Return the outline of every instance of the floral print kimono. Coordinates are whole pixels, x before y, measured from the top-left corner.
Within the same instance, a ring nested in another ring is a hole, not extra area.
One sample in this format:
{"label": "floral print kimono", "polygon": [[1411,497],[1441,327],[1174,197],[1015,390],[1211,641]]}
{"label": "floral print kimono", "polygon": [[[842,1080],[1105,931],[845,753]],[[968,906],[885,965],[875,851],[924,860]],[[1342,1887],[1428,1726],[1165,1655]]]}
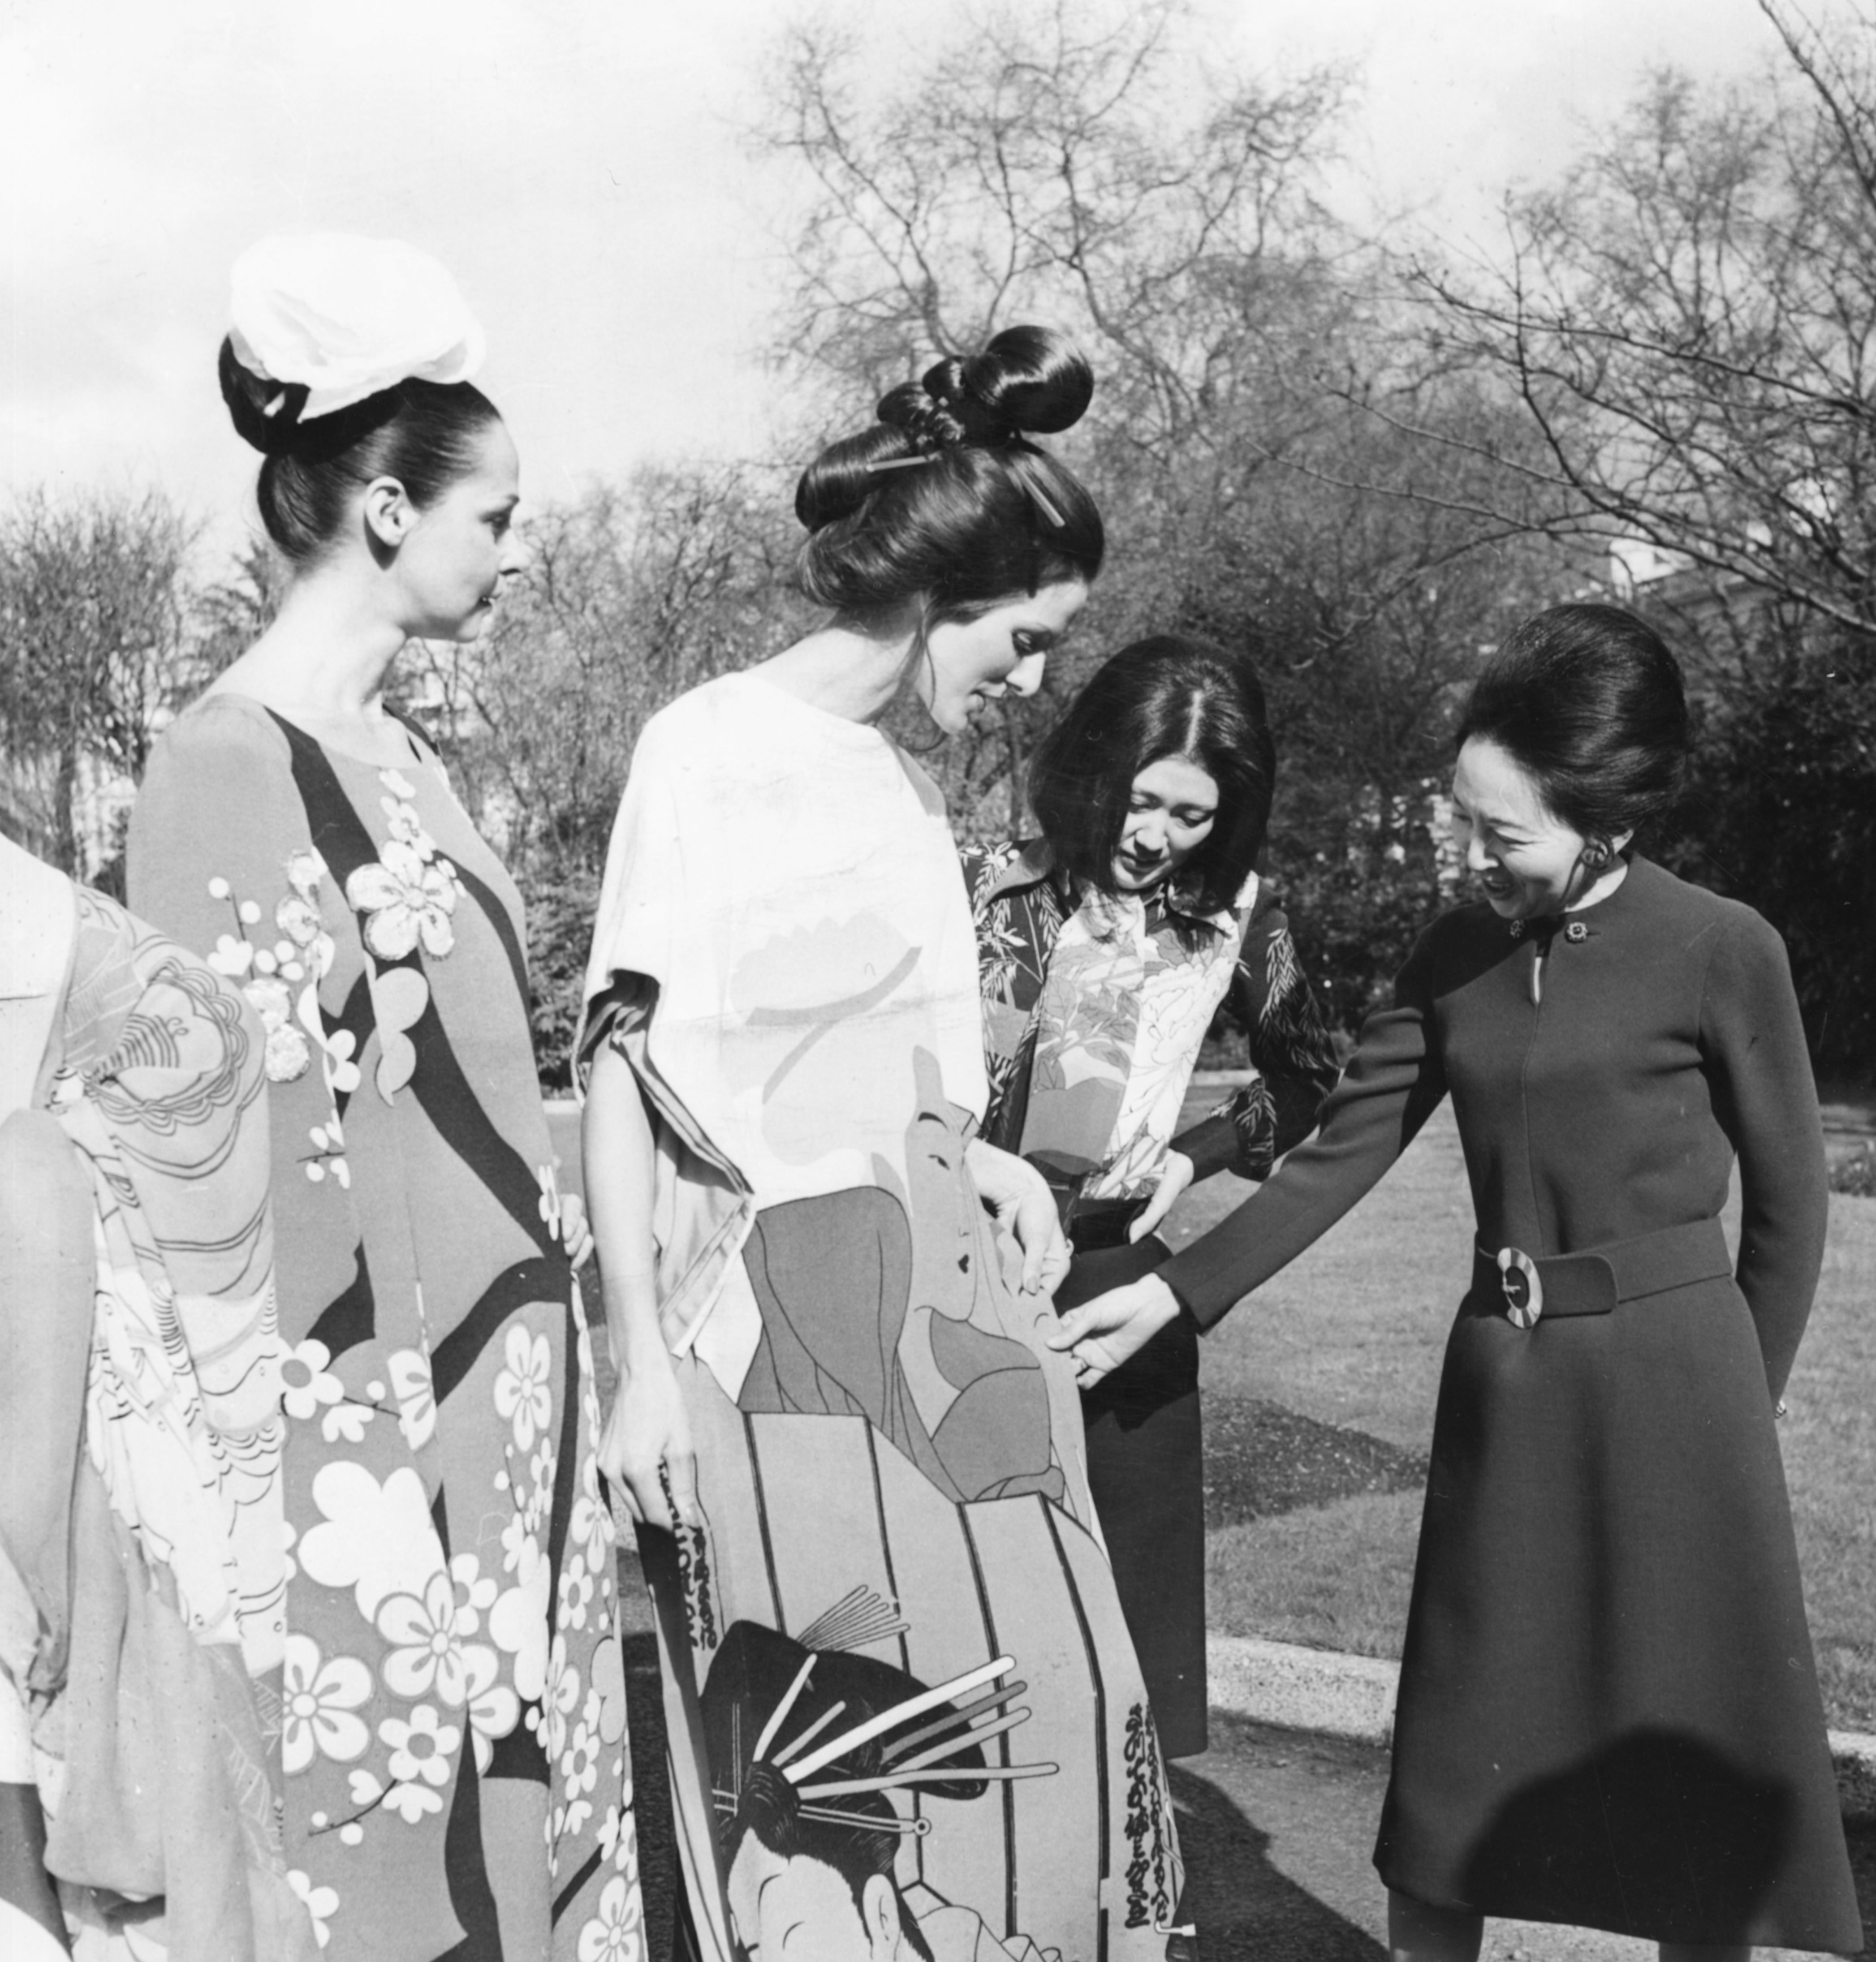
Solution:
{"label": "floral print kimono", "polygon": [[453,796],[434,754],[414,739],[408,762],[387,769],[328,748],[252,699],[222,692],[186,711],[157,744],[130,829],[132,901],[240,988],[265,1026],[287,1420],[284,1497],[290,1551],[282,1746],[287,1848],[328,1957],[419,1962],[443,1956],[635,1962],[642,1950],[612,1521],[594,1456],[597,1424],[588,1334],[561,1238],[555,1174],[530,1045],[519,896]]}

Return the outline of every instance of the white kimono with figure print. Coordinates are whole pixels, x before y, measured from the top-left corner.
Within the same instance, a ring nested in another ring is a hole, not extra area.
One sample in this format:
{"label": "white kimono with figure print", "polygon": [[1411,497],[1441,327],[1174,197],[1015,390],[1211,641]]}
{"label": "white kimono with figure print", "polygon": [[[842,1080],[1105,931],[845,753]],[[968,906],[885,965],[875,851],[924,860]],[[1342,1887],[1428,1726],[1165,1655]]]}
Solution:
{"label": "white kimono with figure print", "polygon": [[[1078,1404],[1067,1361],[1043,1347],[1050,1306],[1013,1288],[1013,1257],[978,1197],[964,1158],[985,1098],[973,928],[941,796],[920,767],[879,731],[811,708],[756,673],[711,682],[655,717],[640,740],[613,839],[588,980],[587,1048],[610,1040],[631,1060],[656,1121],[660,1305],[697,1443],[702,1529],[645,1538],[660,1618],[688,1895],[706,1953],[729,1962],[738,1860],[886,1860],[869,1896],[940,1952],[1077,1958],[1160,1956],[1180,1886],[1180,1861],[1157,1745],[1086,1492]],[[776,1829],[776,1799],[821,1852]]]}

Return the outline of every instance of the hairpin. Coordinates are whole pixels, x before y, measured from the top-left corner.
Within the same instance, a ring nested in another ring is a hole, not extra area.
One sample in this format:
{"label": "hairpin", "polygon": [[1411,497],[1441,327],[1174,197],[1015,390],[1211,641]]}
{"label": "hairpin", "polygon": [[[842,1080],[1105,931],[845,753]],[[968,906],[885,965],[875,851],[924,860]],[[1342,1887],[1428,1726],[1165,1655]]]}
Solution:
{"label": "hairpin", "polygon": [[1039,1762],[1008,1766],[951,1767],[893,1774],[883,1776],[838,1780],[800,1788],[800,1796],[805,1800],[893,1790],[924,1784],[1016,1781],[1058,1774],[1061,1767],[1055,1762]]}
{"label": "hairpin", "polygon": [[936,460],[936,452],[926,454],[876,462],[866,466],[869,473],[920,466]]}
{"label": "hairpin", "polygon": [[1065,529],[1065,522],[1061,514],[1043,492],[1032,484],[1025,486],[1031,499],[1052,525],[1058,530]]}
{"label": "hairpin", "polygon": [[1013,1660],[1006,1655],[907,1700],[834,1738],[787,1767],[783,1775],[799,1788],[805,1780],[857,1746],[954,1698],[1009,1673],[1014,1667]]}

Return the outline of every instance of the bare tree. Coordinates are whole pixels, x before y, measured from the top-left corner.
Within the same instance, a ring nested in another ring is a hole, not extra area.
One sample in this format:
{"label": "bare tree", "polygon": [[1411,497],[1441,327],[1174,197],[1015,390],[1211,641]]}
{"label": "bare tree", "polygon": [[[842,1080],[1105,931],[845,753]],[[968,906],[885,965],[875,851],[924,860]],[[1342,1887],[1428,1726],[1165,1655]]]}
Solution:
{"label": "bare tree", "polygon": [[[1409,276],[1430,312],[1429,344],[1442,372],[1462,368],[1501,388],[1519,406],[1529,444],[1485,448],[1502,471],[1490,513],[1580,542],[1642,543],[1706,574],[1714,594],[1769,595],[1857,634],[1876,629],[1876,84],[1866,18],[1854,29],[1821,33],[1779,0],[1760,0],[1786,56],[1782,72],[1760,86],[1702,89],[1682,73],[1660,72],[1554,187],[1507,200],[1508,255],[1495,267],[1421,263]],[[1449,442],[1417,414],[1414,387],[1369,375],[1349,391],[1400,427]]]}
{"label": "bare tree", "polygon": [[24,496],[0,521],[0,726],[5,743],[5,822],[60,868],[82,877],[87,872],[79,807],[88,776],[137,780],[162,715],[187,682],[190,593],[186,567],[194,530],[161,493],[151,491],[133,500],[94,494],[56,501],[42,492]]}
{"label": "bare tree", "polygon": [[[1097,494],[1110,538],[1109,561],[1071,655],[1054,664],[1044,696],[950,743],[934,760],[960,830],[977,834],[1020,823],[1023,765],[1032,734],[1086,671],[1090,653],[1151,631],[1194,630],[1253,654],[1269,689],[1285,759],[1281,868],[1295,886],[1310,866],[1353,864],[1349,946],[1375,883],[1419,880],[1413,907],[1432,896],[1423,820],[1453,693],[1506,612],[1538,589],[1541,559],[1496,504],[1490,444],[1525,442],[1502,399],[1462,375],[1423,379],[1420,411],[1472,455],[1387,427],[1324,380],[1398,366],[1399,315],[1383,261],[1333,219],[1318,190],[1349,78],[1333,68],[1275,78],[1209,66],[1178,0],[1128,7],[1055,0],[977,19],[923,65],[900,64],[890,90],[867,89],[856,44],[808,27],[786,36],[763,141],[799,170],[806,200],[790,243],[796,283],[778,329],[777,356],[796,372],[838,380],[846,424],[856,404],[941,354],[972,350],[998,327],[1027,318],[1068,328],[1084,342],[1100,378],[1089,419],[1064,444]],[[1401,950],[1387,935],[1367,935],[1355,994]]]}
{"label": "bare tree", "polygon": [[958,41],[895,95],[868,101],[854,82],[855,44],[820,28],[799,26],[785,35],[766,145],[804,167],[816,191],[792,248],[796,290],[780,335],[786,351],[854,382],[896,381],[917,356],[967,351],[1013,320],[1042,318],[1079,331],[1096,350],[1104,376],[1096,426],[1160,456],[1212,429],[1234,391],[1257,377],[1263,335],[1298,329],[1299,290],[1311,285],[1329,228],[1312,189],[1346,79],[1334,69],[1314,69],[1284,85],[1209,76],[1180,41],[1179,0],[1100,8],[1056,0],[973,21]]}
{"label": "bare tree", "polygon": [[601,869],[632,747],[645,720],[669,699],[714,674],[751,663],[785,642],[792,613],[785,567],[791,542],[776,490],[740,469],[651,468],[618,485],[597,484],[573,502],[549,508],[530,522],[533,567],[505,602],[488,639],[460,648],[415,645],[400,663],[402,689],[434,710],[459,791],[527,892],[536,1040],[546,1081],[563,1082]]}

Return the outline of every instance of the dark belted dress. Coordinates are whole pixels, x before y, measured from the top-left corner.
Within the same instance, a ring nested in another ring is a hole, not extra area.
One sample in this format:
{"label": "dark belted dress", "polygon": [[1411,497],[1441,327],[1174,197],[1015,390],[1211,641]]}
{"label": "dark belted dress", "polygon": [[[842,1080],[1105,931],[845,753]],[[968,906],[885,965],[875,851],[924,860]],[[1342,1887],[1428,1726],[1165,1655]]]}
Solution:
{"label": "dark belted dress", "polygon": [[[1654,1940],[1853,1951],[1862,1943],[1816,1680],[1773,1414],[1810,1310],[1823,1252],[1827,1189],[1815,1091],[1782,944],[1760,916],[1637,859],[1618,890],[1564,928],[1513,931],[1481,903],[1444,915],[1423,935],[1325,1109],[1322,1132],[1233,1216],[1160,1270],[1205,1326],[1310,1245],[1378,1181],[1446,1094],[1452,1096],[1484,1251],[1448,1340],[1403,1663],[1391,1780],[1375,1860],[1388,1885],[1428,1903],[1497,1916],[1597,1927]],[[1513,1319],[1497,1252],[1515,1248],[1533,1264],[1614,1246],[1609,1256],[1549,1269],[1559,1313]],[[1700,1223],[1720,1215],[1737,1152],[1744,1203],[1737,1276],[1714,1273]]]}

